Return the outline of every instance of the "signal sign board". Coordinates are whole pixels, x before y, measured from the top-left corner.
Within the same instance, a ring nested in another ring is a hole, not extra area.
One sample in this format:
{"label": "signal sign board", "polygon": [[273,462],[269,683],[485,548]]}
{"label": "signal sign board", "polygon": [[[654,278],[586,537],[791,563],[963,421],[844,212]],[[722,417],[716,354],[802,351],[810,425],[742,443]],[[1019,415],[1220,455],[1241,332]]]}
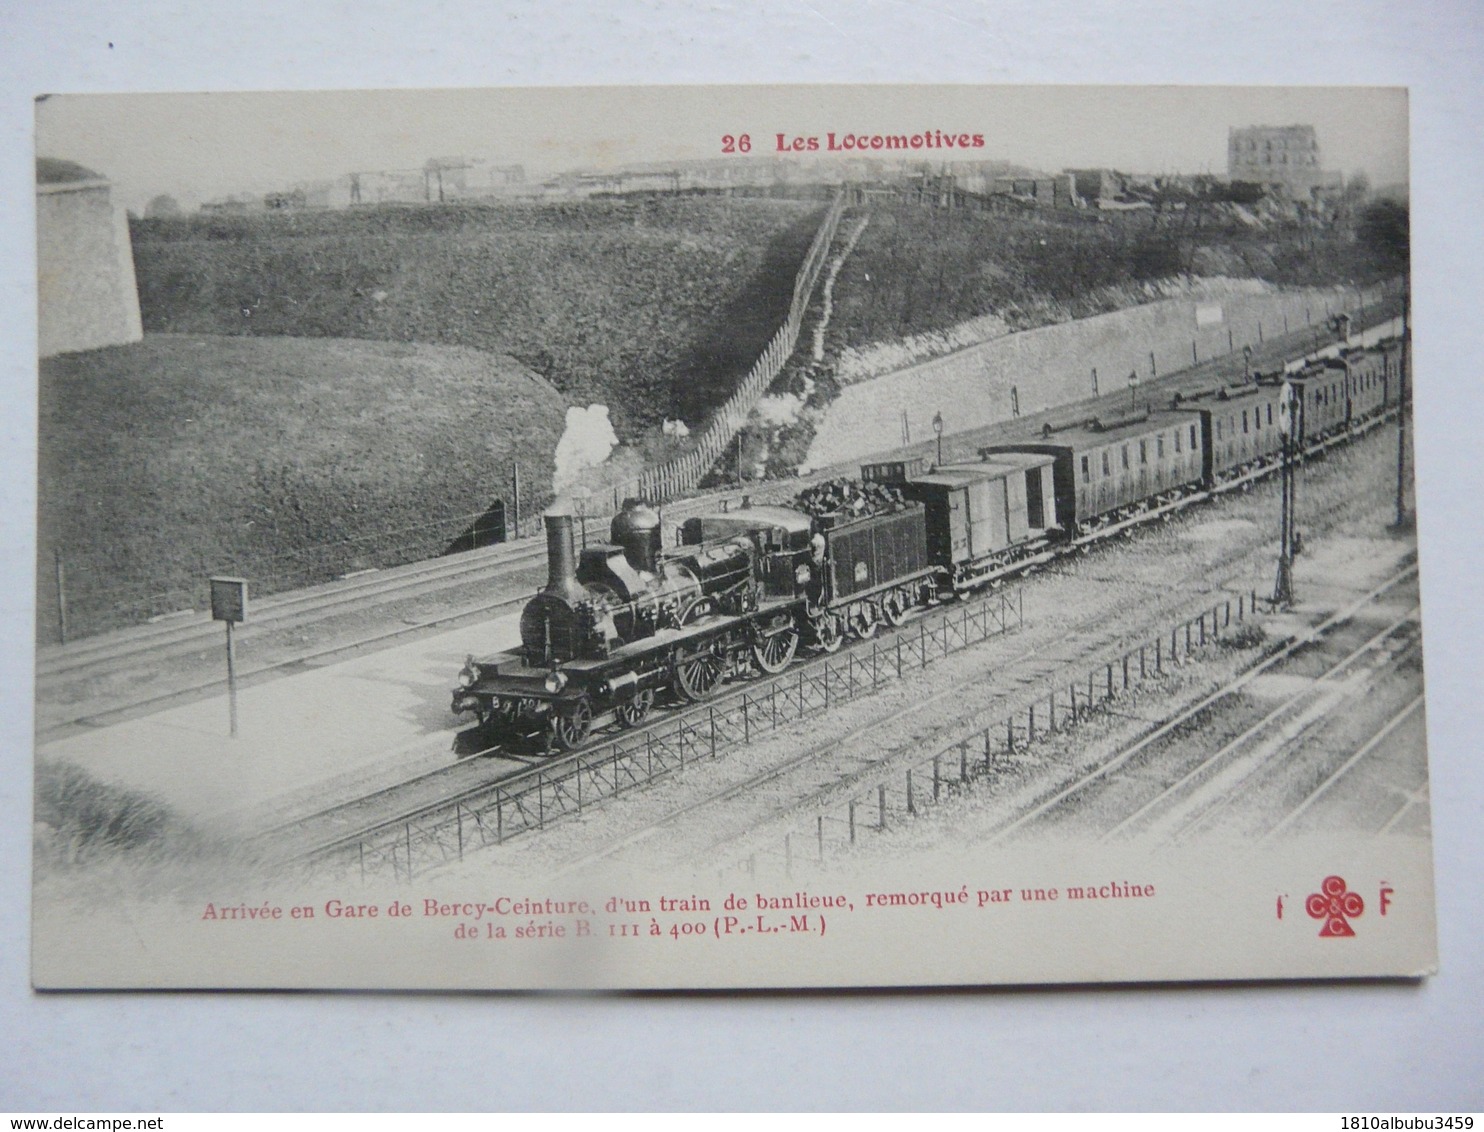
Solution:
{"label": "signal sign board", "polygon": [[210,582],[211,610],[213,619],[230,623],[244,623],[247,610],[247,579],[231,577],[211,577]]}

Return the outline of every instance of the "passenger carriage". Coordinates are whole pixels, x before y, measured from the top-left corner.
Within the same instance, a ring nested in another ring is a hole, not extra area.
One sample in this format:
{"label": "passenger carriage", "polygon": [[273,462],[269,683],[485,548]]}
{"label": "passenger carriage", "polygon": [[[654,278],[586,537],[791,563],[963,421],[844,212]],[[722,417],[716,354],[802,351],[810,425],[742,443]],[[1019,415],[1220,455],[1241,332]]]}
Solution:
{"label": "passenger carriage", "polygon": [[1017,453],[1051,456],[1056,511],[1066,532],[1091,530],[1166,501],[1209,482],[1212,469],[1199,413],[1181,409],[1148,412],[1108,423],[1095,419],[1063,428],[1045,427],[1040,441],[991,446],[979,450],[986,460],[995,461]]}

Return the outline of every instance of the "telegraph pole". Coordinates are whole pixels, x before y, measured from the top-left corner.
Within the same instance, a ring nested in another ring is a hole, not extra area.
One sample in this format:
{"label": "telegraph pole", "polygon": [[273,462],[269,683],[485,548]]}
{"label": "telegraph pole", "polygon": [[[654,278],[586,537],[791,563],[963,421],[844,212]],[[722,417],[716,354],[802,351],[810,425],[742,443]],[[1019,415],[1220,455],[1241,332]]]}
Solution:
{"label": "telegraph pole", "polygon": [[1409,343],[1408,313],[1409,301],[1409,285],[1404,289],[1403,298],[1401,346],[1398,371],[1398,445],[1397,468],[1396,527],[1403,528],[1407,521],[1405,502],[1406,458],[1406,376],[1408,367]]}
{"label": "telegraph pole", "polygon": [[1281,468],[1280,538],[1280,550],[1276,583],[1272,601],[1275,606],[1291,607],[1294,601],[1292,571],[1294,546],[1295,474],[1294,453],[1299,425],[1298,412],[1294,403],[1294,387],[1285,381],[1280,402]]}

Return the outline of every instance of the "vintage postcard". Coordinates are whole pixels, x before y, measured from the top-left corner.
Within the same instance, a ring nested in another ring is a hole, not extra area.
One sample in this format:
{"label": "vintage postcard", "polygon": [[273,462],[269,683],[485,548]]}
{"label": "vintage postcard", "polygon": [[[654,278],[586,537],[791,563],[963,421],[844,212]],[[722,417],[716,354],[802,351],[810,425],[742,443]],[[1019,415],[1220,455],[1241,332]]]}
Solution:
{"label": "vintage postcard", "polygon": [[783,988],[1424,976],[1437,965],[1413,464],[1407,91],[1395,88],[783,87],[753,86],[45,96],[35,105],[40,360],[33,974],[37,988]]}

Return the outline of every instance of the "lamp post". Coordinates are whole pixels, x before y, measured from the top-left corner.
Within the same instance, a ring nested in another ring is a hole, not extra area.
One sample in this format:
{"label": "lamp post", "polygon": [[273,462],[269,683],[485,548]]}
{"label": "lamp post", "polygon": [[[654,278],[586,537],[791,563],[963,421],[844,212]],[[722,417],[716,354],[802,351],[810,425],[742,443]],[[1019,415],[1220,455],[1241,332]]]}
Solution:
{"label": "lamp post", "polygon": [[941,412],[937,412],[934,417],[932,423],[933,430],[936,435],[937,449],[937,465],[941,467],[942,461],[942,436],[944,424]]}

